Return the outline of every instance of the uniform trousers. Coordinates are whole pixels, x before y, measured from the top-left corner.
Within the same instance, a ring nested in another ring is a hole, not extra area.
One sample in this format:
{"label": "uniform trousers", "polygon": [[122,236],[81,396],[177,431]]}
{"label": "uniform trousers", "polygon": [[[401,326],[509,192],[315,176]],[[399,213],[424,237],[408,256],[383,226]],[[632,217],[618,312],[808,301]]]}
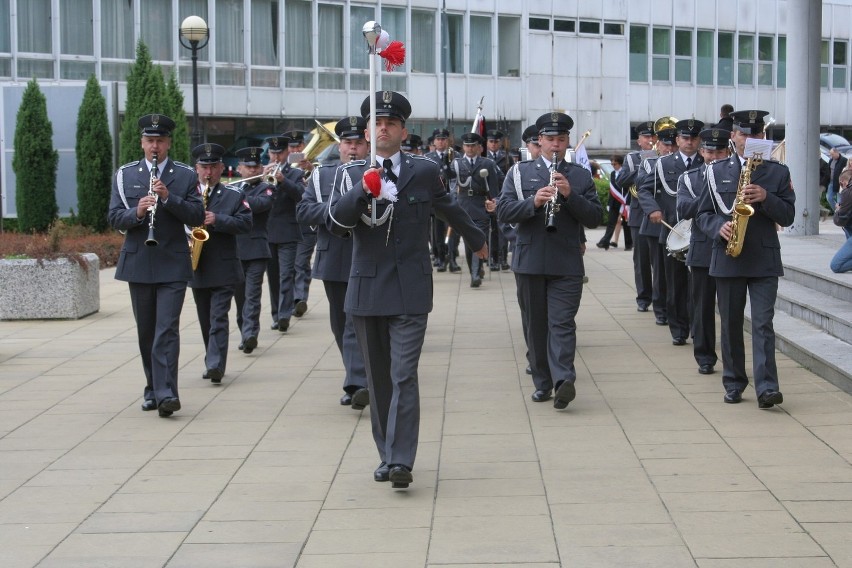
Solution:
{"label": "uniform trousers", "polygon": [[366,372],[363,357],[358,346],[352,319],[344,311],[345,298],[349,282],[329,281],[323,281],[324,288],[329,305],[329,316],[330,326],[343,361],[345,373],[343,390],[350,394],[361,388],[367,388]]}
{"label": "uniform trousers", "polygon": [[515,274],[521,311],[526,319],[526,341],[536,389],[547,391],[559,386],[565,380],[572,382],[576,381],[576,372],[574,363],[576,346],[576,328],[575,317],[579,309],[582,293],[582,276],[552,276],[521,274]]}
{"label": "uniform trousers", "polygon": [[428,314],[391,316],[352,316],[357,339],[366,365],[370,397],[370,411],[373,435],[381,461],[391,465],[401,465],[413,469],[418,443],[420,415],[418,367],[426,330]]}
{"label": "uniform trousers", "polygon": [[689,271],[685,263],[676,259],[666,252],[663,258],[664,270],[666,281],[666,313],[669,327],[672,338],[680,338],[687,339],[690,335],[689,284]]}
{"label": "uniform trousers", "polygon": [[652,306],[656,317],[667,318],[666,305],[667,291],[664,259],[666,256],[665,244],[659,242],[658,238],[652,237],[649,240],[649,257],[651,269],[652,281]]}
{"label": "uniform trousers", "polygon": [[716,328],[715,323],[716,287],[715,278],[709,276],[709,269],[705,267],[691,266],[690,271],[690,292],[692,303],[692,316],[691,321],[694,357],[699,366],[707,364],[716,365],[718,358],[716,351]]}
{"label": "uniform trousers", "polygon": [[204,342],[206,347],[205,364],[207,369],[217,369],[224,373],[227,359],[229,336],[229,311],[235,291],[235,284],[217,287],[203,288],[193,288],[192,290]]}
{"label": "uniform trousers", "polygon": [[634,239],[633,259],[634,267],[634,276],[637,295],[636,296],[637,307],[646,308],[652,304],[652,277],[650,257],[651,253],[649,249],[652,242],[656,244],[656,239],[653,240],[646,236],[639,234],[638,227]]}
{"label": "uniform trousers", "polygon": [[[481,269],[485,261],[480,259],[476,256],[476,252],[470,249],[466,242],[464,245],[467,265],[470,271],[471,277],[473,278],[475,274],[484,273]],[[488,237],[490,228],[490,218],[482,218],[478,219],[473,219],[474,224]]]}
{"label": "uniform trousers", "polygon": [[277,322],[281,319],[291,318],[294,308],[295,261],[297,248],[297,242],[289,242],[287,243],[269,243],[271,254],[268,265],[268,276],[271,310],[273,322]]}
{"label": "uniform trousers", "polygon": [[508,251],[507,248],[508,243],[506,238],[502,231],[500,231],[496,215],[490,215],[490,233],[486,232],[486,236],[490,234],[490,240],[488,244],[490,252],[490,260],[491,264],[499,269],[501,264],[506,264]]}
{"label": "uniform trousers", "polygon": [[139,349],[146,381],[144,392],[144,400],[154,400],[157,404],[165,398],[178,397],[178,367],[180,347],[179,322],[187,286],[187,282],[175,282],[148,284],[129,282],[129,288],[132,307],[137,327]]}
{"label": "uniform trousers", "polygon": [[294,302],[300,300],[307,302],[309,295],[309,290],[312,279],[312,274],[311,261],[317,241],[317,235],[314,233],[303,234],[296,248],[295,267],[294,298]]}
{"label": "uniform trousers", "polygon": [[268,264],[268,259],[241,260],[246,280],[236,285],[235,294],[237,313],[237,323],[241,333],[243,342],[250,337],[258,338],[260,329],[259,321],[261,309],[263,278]]}
{"label": "uniform trousers", "polygon": [[430,216],[431,222],[431,247],[432,253],[436,260],[439,259],[446,261],[448,260],[447,256],[448,246],[445,242],[447,228],[447,224],[435,215]]}
{"label": "uniform trousers", "polygon": [[745,355],[743,331],[744,314],[747,292],[751,305],[752,327],[753,371],[754,385],[758,397],[768,390],[779,390],[778,376],[775,356],[774,309],[778,285],[778,277],[772,276],[755,278],[737,277],[716,277],[717,295],[720,315],[723,369],[723,384],[726,390],[738,390],[742,392],[748,385],[748,378],[745,367]]}

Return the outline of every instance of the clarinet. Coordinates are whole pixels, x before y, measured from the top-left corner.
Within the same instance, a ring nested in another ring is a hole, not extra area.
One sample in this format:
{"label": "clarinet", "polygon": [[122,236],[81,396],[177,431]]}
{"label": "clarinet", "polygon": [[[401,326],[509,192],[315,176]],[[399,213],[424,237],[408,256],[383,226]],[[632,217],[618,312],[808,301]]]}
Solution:
{"label": "clarinet", "polygon": [[[545,228],[547,232],[556,232],[557,228],[555,214],[559,212],[561,204],[557,203],[558,192],[555,191],[554,194],[549,201],[545,203]],[[550,186],[556,189],[556,179],[558,154],[554,151],[552,158],[550,169]]]}
{"label": "clarinet", "polygon": [[[148,208],[149,216],[149,229],[147,238],[145,244],[152,247],[158,245],[158,241],[156,239],[154,234],[155,218],[157,207],[157,201],[153,205]],[[152,157],[151,173],[149,183],[149,190],[148,195],[157,198],[158,194],[152,189],[157,178],[158,168],[158,157],[156,153]]]}

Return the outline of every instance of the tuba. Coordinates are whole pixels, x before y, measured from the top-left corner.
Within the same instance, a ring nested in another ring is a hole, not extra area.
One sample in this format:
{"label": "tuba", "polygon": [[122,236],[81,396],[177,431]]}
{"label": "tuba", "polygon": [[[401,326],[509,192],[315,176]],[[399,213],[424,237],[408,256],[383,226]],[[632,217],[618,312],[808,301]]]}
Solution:
{"label": "tuba", "polygon": [[654,133],[656,134],[661,131],[674,128],[679,119],[673,116],[664,116],[655,121],[654,126]]}
{"label": "tuba", "polygon": [[[193,272],[197,269],[204,242],[209,239],[209,234],[204,225],[191,228],[190,235],[189,248],[191,254],[192,268]],[[205,211],[207,210],[209,200],[210,184],[209,175],[204,186],[203,184],[202,198]]]}
{"label": "tuba", "polygon": [[334,143],[339,143],[339,138],[334,132],[336,122],[332,121],[324,124],[315,119],[317,127],[311,131],[311,137],[304,149],[305,159],[312,162],[321,154],[324,149]]}
{"label": "tuba", "polygon": [[753,172],[762,162],[762,154],[756,153],[747,159],[746,163],[741,170],[736,195],[733,206],[731,210],[731,227],[732,235],[726,246],[725,254],[735,258],[741,254],[744,243],[744,239],[749,219],[754,213],[754,208],[744,202],[743,197],[744,187],[751,183],[751,176]]}

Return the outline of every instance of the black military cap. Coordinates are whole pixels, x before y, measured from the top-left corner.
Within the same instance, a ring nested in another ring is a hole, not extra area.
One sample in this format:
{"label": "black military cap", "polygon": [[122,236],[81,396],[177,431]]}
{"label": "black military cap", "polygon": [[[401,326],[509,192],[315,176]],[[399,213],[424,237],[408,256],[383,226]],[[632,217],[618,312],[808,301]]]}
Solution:
{"label": "black military cap", "polygon": [[297,146],[304,143],[305,131],[297,130],[291,130],[286,132],[281,136],[288,138],[288,145],[293,146]]}
{"label": "black military cap", "polygon": [[426,141],[428,145],[432,145],[434,141],[434,136],[429,136]]}
{"label": "black military cap", "polygon": [[701,131],[699,135],[702,141],[702,147],[710,150],[724,149],[728,147],[731,133],[728,129],[709,128]]}
{"label": "black military cap", "polygon": [[211,164],[220,163],[225,152],[225,148],[219,144],[211,143],[206,143],[196,146],[192,151],[192,156],[196,159],[196,163]]}
{"label": "black military cap", "polygon": [[261,156],[264,148],[256,146],[247,146],[236,151],[236,155],[240,162],[241,163],[247,166],[255,166],[262,165],[261,160]]}
{"label": "black military cap", "polygon": [[539,133],[538,129],[534,123],[525,129],[522,134],[522,141],[525,143],[531,143],[538,144],[538,139]]}
{"label": "black military cap", "polygon": [[675,144],[675,140],[678,132],[676,128],[667,128],[657,132],[658,140],[666,144],[671,145]]}
{"label": "black military cap", "polygon": [[738,130],[746,134],[758,134],[763,132],[765,127],[764,117],[768,115],[769,111],[755,110],[742,110],[731,113],[734,129]]}
{"label": "black military cap", "polygon": [[569,133],[574,124],[573,119],[568,114],[557,112],[552,112],[541,115],[536,122],[536,126],[539,131],[539,135],[556,135]]}
{"label": "black military cap", "polygon": [[476,133],[470,132],[462,135],[461,140],[463,144],[471,145],[474,144],[484,144],[484,140],[481,135]]}
{"label": "black military cap", "polygon": [[357,116],[349,116],[338,121],[335,126],[335,132],[340,139],[361,139],[365,138],[365,130],[367,127],[367,121],[363,117]]}
{"label": "black military cap", "polygon": [[[402,94],[392,91],[379,91],[374,94],[376,106],[376,115],[390,117],[399,119],[404,123],[411,114],[411,106],[408,100]],[[370,97],[368,96],[363,101],[360,109],[362,117],[369,118],[370,108]]]}
{"label": "black military cap", "polygon": [[489,140],[498,140],[502,139],[504,135],[501,131],[494,129],[492,130],[488,130],[486,133],[486,138]]}
{"label": "black military cap", "polygon": [[432,139],[447,138],[449,138],[449,131],[446,129],[438,128],[433,131],[432,135]]}
{"label": "black military cap", "polygon": [[170,137],[172,131],[175,127],[175,123],[172,119],[165,115],[159,114],[150,114],[138,118],[138,125],[141,130],[141,135],[151,137]]}
{"label": "black military cap", "polygon": [[281,135],[283,136],[278,136],[266,138],[265,141],[269,144],[268,151],[272,153],[278,153],[282,152],[286,149],[290,141],[289,137]]}
{"label": "black military cap", "polygon": [[654,121],[649,121],[647,122],[643,122],[636,126],[636,131],[637,135],[643,135],[654,136]]}
{"label": "black military cap", "polygon": [[679,120],[675,125],[678,135],[688,137],[693,137],[698,136],[701,131],[704,127],[703,121],[692,119]]}
{"label": "black military cap", "polygon": [[413,134],[411,134],[406,140],[402,142],[401,147],[402,150],[409,151],[419,147],[422,141],[420,136]]}

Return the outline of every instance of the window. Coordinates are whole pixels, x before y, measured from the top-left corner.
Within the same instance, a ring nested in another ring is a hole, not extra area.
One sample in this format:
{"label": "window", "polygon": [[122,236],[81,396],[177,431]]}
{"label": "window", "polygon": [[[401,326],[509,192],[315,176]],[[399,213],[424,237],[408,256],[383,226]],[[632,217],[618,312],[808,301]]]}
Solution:
{"label": "window", "polygon": [[141,21],[141,38],[145,43],[149,50],[152,60],[157,61],[171,61],[173,57],[173,43],[176,39],[178,24],[172,24],[172,9],[170,0],[144,0]]}
{"label": "window", "polygon": [[847,41],[833,41],[833,54],[832,61],[833,65],[832,74],[832,87],[838,89],[846,89],[846,83],[847,48]]}
{"label": "window", "polygon": [[[362,32],[364,22],[376,20],[375,11],[372,7],[351,6],[350,11],[349,25],[350,37],[350,69],[354,70],[361,69],[366,71],[369,67],[369,55],[367,49],[367,45]],[[369,91],[369,75],[365,72],[360,74],[356,71],[350,74],[350,89]]]}
{"label": "window", "polygon": [[343,72],[343,5],[318,4],[318,23],[319,29],[323,30],[323,37],[318,46],[318,87],[326,89],[345,89],[345,76]]}
{"label": "window", "polygon": [[541,17],[532,17],[532,15],[529,19],[529,29],[531,30],[550,31],[550,19]]}
{"label": "window", "polygon": [[[52,51],[51,14],[51,0],[17,0],[17,29],[18,51],[34,54],[41,54],[50,55]],[[17,76],[23,78],[54,78],[54,64],[52,60],[47,58],[39,59],[29,59],[22,57],[18,61]]]}
{"label": "window", "polygon": [[738,46],[737,85],[754,85],[754,36],[746,34],[738,34]]}
{"label": "window", "polygon": [[[312,35],[303,31],[313,29],[310,2],[305,0],[285,0],[285,68],[285,87],[310,89],[314,87],[312,66]],[[292,68],[301,68],[301,70],[291,69]]]}
{"label": "window", "polygon": [[506,77],[520,77],[520,17],[498,16],[498,75]]}
{"label": "window", "polygon": [[412,10],[411,14],[412,46],[412,56],[411,71],[423,73],[435,73],[436,69],[435,60],[435,11],[428,11]]}
{"label": "window", "polygon": [[648,28],[643,26],[630,25],[629,48],[629,73],[631,82],[648,82]]}
{"label": "window", "polygon": [[11,53],[11,28],[9,0],[0,0],[0,52],[5,53]]}
{"label": "window", "polygon": [[692,82],[692,32],[689,30],[675,30],[675,82]]}
{"label": "window", "polygon": [[697,31],[697,42],[696,81],[698,85],[713,85],[714,34],[712,31]]}
{"label": "window", "polygon": [[718,48],[717,75],[717,84],[720,85],[732,86],[734,84],[733,67],[733,56],[734,52],[733,33],[723,32],[719,32],[717,44]]}
{"label": "window", "polygon": [[60,3],[60,10],[61,14],[60,21],[61,26],[60,33],[61,54],[66,55],[85,55],[94,56],[93,39],[94,35],[92,26],[93,22],[92,2],[88,0],[67,0]]}
{"label": "window", "polygon": [[491,18],[486,16],[476,16],[470,15],[470,37],[477,39],[470,42],[469,56],[470,74],[492,75],[492,52],[491,29]]}
{"label": "window", "polygon": [[446,40],[448,48],[446,67],[447,73],[463,73],[463,47],[464,43],[463,32],[463,16],[458,14],[447,14],[447,36]]}
{"label": "window", "polygon": [[757,80],[759,86],[772,86],[774,73],[773,69],[774,59],[774,38],[771,36],[759,36],[758,41],[758,73]]}
{"label": "window", "polygon": [[554,18],[553,25],[555,32],[561,32],[574,33],[576,28],[576,20],[570,20],[558,19]]}
{"label": "window", "polygon": [[653,28],[652,33],[652,47],[653,51],[652,64],[652,81],[670,81],[670,55],[671,51],[670,42],[671,30],[663,28]]}
{"label": "window", "polygon": [[[217,26],[211,33],[215,35],[216,79],[218,85],[238,86],[245,85],[245,68],[243,26],[243,0],[217,0],[215,5]],[[220,65],[224,63],[232,65]]]}
{"label": "window", "polygon": [[778,69],[777,82],[776,86],[780,88],[786,88],[786,36],[778,36]]}
{"label": "window", "polygon": [[[207,4],[207,0],[180,0],[179,7],[178,26],[182,23],[185,18],[192,15],[196,15],[202,17],[210,26],[210,18],[208,17]],[[209,61],[209,42],[208,45],[198,50],[198,63]],[[191,50],[181,47],[178,49],[181,62],[189,62],[191,59]],[[112,2],[102,2],[102,16],[107,4],[115,4]],[[191,84],[191,77],[185,82]],[[135,55],[130,55],[131,58],[135,58]],[[132,19],[132,9],[130,18]],[[266,49],[269,49],[268,44]],[[132,43],[132,37],[130,39]]]}
{"label": "window", "polygon": [[829,64],[829,42],[824,39],[821,43],[820,64],[821,62],[820,77],[820,85],[823,89],[828,87]]}
{"label": "window", "polygon": [[579,32],[585,34],[593,34],[597,35],[600,34],[600,22],[590,21],[582,21],[582,19],[579,23]]}
{"label": "window", "polygon": [[605,22],[603,30],[604,35],[611,35],[624,36],[624,24],[620,23]]}

